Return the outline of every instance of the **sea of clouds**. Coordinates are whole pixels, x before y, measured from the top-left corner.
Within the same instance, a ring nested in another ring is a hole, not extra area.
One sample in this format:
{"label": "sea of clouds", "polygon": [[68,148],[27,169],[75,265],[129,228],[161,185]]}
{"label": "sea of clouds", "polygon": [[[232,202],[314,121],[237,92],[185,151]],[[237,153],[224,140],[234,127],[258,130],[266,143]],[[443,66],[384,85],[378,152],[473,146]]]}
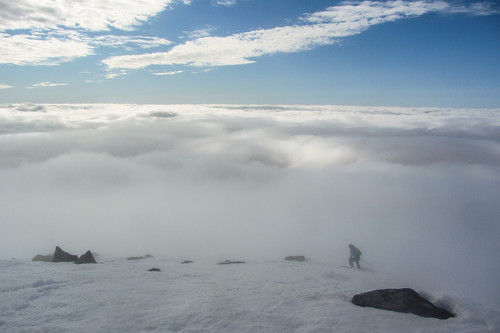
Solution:
{"label": "sea of clouds", "polygon": [[346,262],[349,242],[362,249],[364,260],[379,270],[391,271],[396,279],[388,287],[408,286],[444,291],[499,307],[500,291],[496,278],[500,272],[498,257],[500,233],[500,109],[459,109],[338,106],[188,105],[62,104],[2,104],[0,110],[0,258],[30,258],[38,253],[51,254],[56,244],[75,253],[82,253],[89,249],[103,254],[121,256],[151,254],[186,259],[270,259],[299,254],[338,266]]}

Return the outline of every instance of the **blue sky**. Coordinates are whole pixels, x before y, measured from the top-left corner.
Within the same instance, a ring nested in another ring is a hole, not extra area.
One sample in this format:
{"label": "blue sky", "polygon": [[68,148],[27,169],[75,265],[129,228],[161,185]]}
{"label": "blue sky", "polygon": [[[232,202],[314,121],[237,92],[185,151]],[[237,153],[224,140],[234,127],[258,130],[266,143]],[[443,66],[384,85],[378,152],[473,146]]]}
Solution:
{"label": "blue sky", "polygon": [[215,0],[121,0],[84,1],[0,0],[0,103],[21,102],[75,103],[82,102],[139,103],[236,103],[384,105],[460,107],[500,107],[500,11],[497,3],[484,1],[381,1]]}

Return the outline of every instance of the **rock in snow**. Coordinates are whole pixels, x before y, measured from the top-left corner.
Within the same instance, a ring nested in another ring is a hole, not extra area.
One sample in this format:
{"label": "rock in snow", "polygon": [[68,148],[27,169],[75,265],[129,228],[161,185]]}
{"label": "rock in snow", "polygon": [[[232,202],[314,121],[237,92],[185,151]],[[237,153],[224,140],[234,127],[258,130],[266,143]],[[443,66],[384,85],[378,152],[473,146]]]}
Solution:
{"label": "rock in snow", "polygon": [[285,260],[290,261],[301,261],[299,262],[305,261],[305,256],[301,255],[297,256],[289,256],[285,257]]}
{"label": "rock in snow", "polygon": [[152,268],[147,271],[154,272],[159,272],[162,270],[158,268]]}
{"label": "rock in snow", "polygon": [[352,299],[353,304],[363,307],[370,307],[399,312],[415,314],[424,317],[431,317],[441,319],[447,319],[455,316],[447,310],[437,307],[426,299],[422,297],[412,289],[408,288],[404,288],[402,289],[386,289],[376,290],[356,295]]}
{"label": "rock in snow", "polygon": [[220,265],[235,264],[242,264],[246,262],[242,261],[238,261],[226,260],[217,264]]}
{"label": "rock in snow", "polygon": [[54,263],[61,262],[74,262],[78,260],[78,256],[76,255],[72,255],[64,251],[58,246],[57,245],[55,251],[53,255],[52,262],[56,262]]}
{"label": "rock in snow", "polygon": [[144,256],[128,257],[127,260],[138,260],[142,259],[153,258],[153,256],[149,254],[147,254]]}
{"label": "rock in snow", "polygon": [[51,262],[52,262],[53,256],[51,254],[47,255],[42,255],[38,254],[31,260],[34,261]]}
{"label": "rock in snow", "polygon": [[79,257],[77,261],[75,261],[75,264],[87,264],[91,263],[95,264],[96,262],[96,261],[90,250],[84,254]]}

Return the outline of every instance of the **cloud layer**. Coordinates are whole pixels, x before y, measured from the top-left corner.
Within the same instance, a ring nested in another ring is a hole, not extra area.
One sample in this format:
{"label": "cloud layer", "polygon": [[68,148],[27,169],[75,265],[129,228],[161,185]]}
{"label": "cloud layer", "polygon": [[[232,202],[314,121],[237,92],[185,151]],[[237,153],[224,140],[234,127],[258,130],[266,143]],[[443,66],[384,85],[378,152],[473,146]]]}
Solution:
{"label": "cloud layer", "polygon": [[0,106],[0,203],[0,252],[3,257],[30,257],[39,252],[50,253],[56,244],[78,253],[91,249],[104,254],[126,256],[148,253],[182,259],[279,259],[285,255],[300,254],[337,265],[345,262],[350,242],[361,248],[367,261],[398,278],[388,284],[404,282],[418,288],[433,288],[494,304],[500,293],[494,277],[500,273],[500,267],[489,254],[498,252],[500,235],[498,198],[500,194],[500,123],[497,110],[412,109],[406,108],[315,106],[209,105],[78,105],[15,104]]}

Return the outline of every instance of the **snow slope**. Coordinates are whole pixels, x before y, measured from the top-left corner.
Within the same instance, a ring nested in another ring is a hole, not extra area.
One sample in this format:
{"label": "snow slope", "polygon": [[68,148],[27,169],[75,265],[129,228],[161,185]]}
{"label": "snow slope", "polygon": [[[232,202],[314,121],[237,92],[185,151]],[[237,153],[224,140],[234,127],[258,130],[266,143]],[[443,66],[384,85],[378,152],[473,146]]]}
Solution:
{"label": "snow slope", "polygon": [[[378,288],[395,287],[385,284],[386,278],[383,273],[352,270],[311,260],[306,262],[263,261],[234,265],[218,265],[214,262],[198,262],[182,265],[179,260],[157,258],[135,261],[99,256],[97,265],[76,265],[69,263],[56,264],[13,259],[0,261],[0,332],[221,332],[464,332],[500,332],[500,311],[477,304],[470,301],[427,291],[418,290],[436,304],[451,310],[458,316],[447,321],[354,306],[349,301],[354,294]],[[147,272],[152,267],[160,268],[162,272]],[[230,258],[236,260],[245,258]]]}

